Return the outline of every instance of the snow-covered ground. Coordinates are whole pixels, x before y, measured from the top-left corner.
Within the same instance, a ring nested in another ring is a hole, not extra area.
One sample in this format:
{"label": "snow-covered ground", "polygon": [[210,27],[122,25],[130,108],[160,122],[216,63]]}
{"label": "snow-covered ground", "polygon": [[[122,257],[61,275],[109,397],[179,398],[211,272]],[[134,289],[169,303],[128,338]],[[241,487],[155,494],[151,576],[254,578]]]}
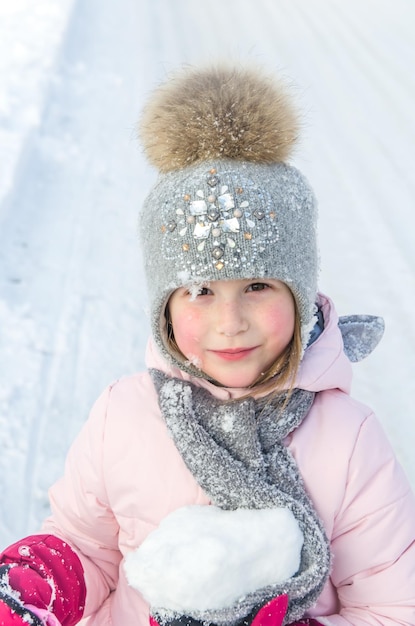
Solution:
{"label": "snow-covered ground", "polygon": [[148,328],[144,285],[136,236],[136,222],[139,206],[155,175],[145,163],[135,140],[135,122],[148,92],[178,64],[230,59],[254,61],[290,79],[304,114],[304,133],[295,161],[311,181],[320,203],[321,289],[333,297],[340,313],[374,313],[385,317],[387,333],[374,354],[355,368],[354,394],[375,408],[411,480],[415,486],[415,376],[415,248],[414,244],[415,156],[415,74],[415,5],[409,0],[211,0],[206,3],[187,0],[83,0],[0,0],[0,546],[37,528],[48,509],[46,492],[50,483],[60,475],[68,446],[84,421],[93,400],[111,380],[143,367],[143,354]]}

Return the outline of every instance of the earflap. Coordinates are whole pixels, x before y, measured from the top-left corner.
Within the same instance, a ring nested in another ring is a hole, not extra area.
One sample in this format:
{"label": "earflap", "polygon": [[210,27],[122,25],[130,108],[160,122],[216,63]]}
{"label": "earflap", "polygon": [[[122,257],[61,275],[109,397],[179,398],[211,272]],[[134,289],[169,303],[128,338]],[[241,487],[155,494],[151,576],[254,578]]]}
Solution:
{"label": "earflap", "polygon": [[359,362],[368,356],[376,347],[380,341],[384,333],[385,325],[383,318],[377,316],[367,315],[352,315],[348,316],[340,316],[338,325],[342,335],[344,346],[344,352],[351,362]]}

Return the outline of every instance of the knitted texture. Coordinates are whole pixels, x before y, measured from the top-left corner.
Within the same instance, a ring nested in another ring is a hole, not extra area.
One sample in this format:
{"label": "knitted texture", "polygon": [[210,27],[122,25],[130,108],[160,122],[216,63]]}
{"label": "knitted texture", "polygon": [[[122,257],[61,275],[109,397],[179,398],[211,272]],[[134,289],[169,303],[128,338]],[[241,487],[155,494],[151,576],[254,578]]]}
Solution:
{"label": "knitted texture", "polygon": [[[233,403],[222,403],[211,396],[208,391],[177,379],[172,379],[157,370],[151,370],[153,381],[158,392],[161,411],[177,447],[189,469],[215,505],[225,509],[286,507],[291,510],[298,522],[304,537],[300,568],[296,575],[282,584],[271,585],[248,594],[231,607],[218,610],[196,611],[190,616],[203,622],[232,626],[275,596],[286,594],[290,597],[286,623],[299,619],[318,598],[329,573],[330,561],[329,543],[309,497],[306,492],[296,464],[283,442],[284,438],[300,424],[310,409],[314,396],[312,392],[296,389],[286,403],[285,395],[269,399],[256,400],[249,398]],[[159,623],[166,623],[178,616],[166,609],[154,615]]]}
{"label": "knitted texture", "polygon": [[167,344],[164,311],[170,295],[179,287],[196,287],[217,280],[264,278],[281,280],[289,286],[295,298],[301,322],[303,348],[306,347],[313,316],[317,289],[318,257],[316,237],[317,208],[314,195],[304,176],[287,161],[297,133],[297,122],[288,97],[280,85],[261,75],[246,71],[208,69],[186,73],[181,80],[175,80],[157,89],[144,111],[141,127],[147,158],[160,169],[160,176],[145,201],[140,216],[140,236],[149,291],[152,330],[156,342],[165,358],[196,376],[204,376],[194,365],[177,361],[177,356],[171,354]]}

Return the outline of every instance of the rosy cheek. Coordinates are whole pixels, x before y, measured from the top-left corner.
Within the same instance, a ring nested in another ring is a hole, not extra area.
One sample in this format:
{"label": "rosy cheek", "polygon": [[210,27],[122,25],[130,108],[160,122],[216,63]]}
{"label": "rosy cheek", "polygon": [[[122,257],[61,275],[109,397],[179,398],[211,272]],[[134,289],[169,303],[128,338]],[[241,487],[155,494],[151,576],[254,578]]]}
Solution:
{"label": "rosy cheek", "polygon": [[266,312],[264,319],[264,325],[269,328],[269,330],[280,334],[282,333],[287,334],[291,337],[294,331],[294,312],[289,306],[286,310],[281,310],[277,311],[273,308]]}
{"label": "rosy cheek", "polygon": [[198,316],[192,313],[187,314],[179,317],[175,322],[173,326],[174,335],[177,343],[181,351],[186,357],[194,354],[196,348],[200,342],[200,321]]}

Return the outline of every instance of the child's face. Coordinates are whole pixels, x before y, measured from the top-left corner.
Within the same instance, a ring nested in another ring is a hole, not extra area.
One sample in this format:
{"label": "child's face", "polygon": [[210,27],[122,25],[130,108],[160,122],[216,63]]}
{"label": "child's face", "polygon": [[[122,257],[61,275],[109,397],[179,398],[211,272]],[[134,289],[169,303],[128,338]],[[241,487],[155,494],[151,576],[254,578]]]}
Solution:
{"label": "child's face", "polygon": [[280,281],[271,279],[253,279],[247,280],[213,281],[200,288],[196,295],[185,288],[179,288],[171,296],[168,304],[175,340],[183,355],[198,368],[225,387],[248,387],[264,372],[270,367],[289,344],[293,336],[295,321],[295,307],[293,297],[288,287]]}

